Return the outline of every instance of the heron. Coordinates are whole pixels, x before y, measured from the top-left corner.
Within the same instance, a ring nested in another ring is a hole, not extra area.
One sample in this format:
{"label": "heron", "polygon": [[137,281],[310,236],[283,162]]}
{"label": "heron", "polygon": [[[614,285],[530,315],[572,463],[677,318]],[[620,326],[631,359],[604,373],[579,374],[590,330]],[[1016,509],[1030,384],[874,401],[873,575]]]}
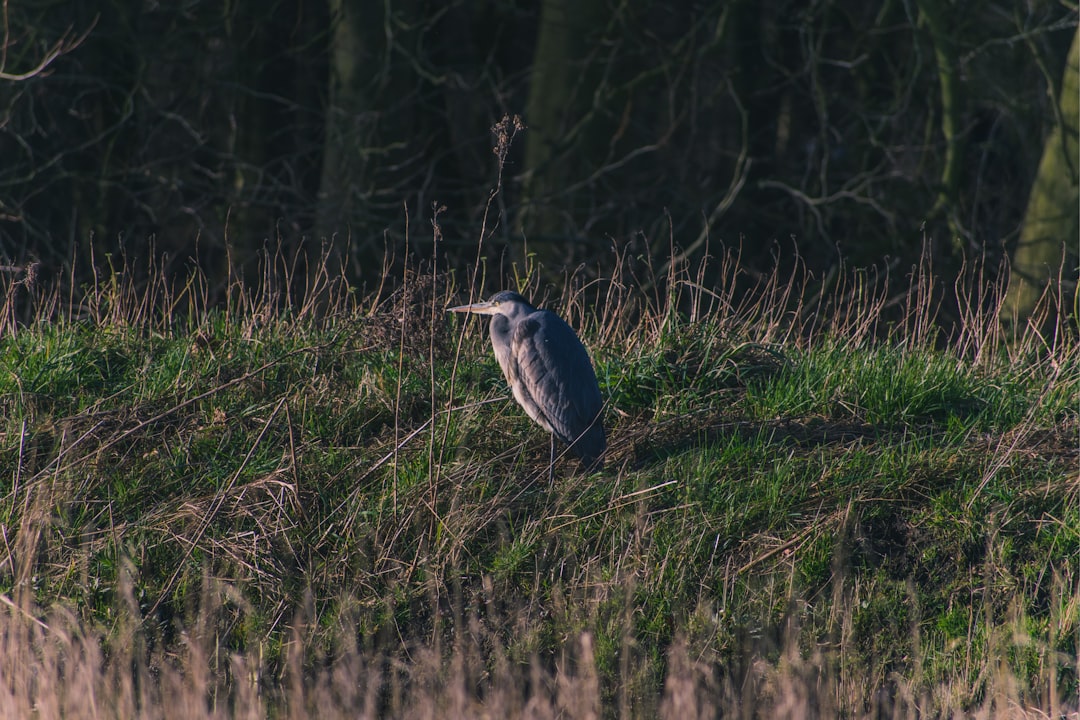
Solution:
{"label": "heron", "polygon": [[551,434],[551,461],[548,474],[553,474],[555,437],[565,444],[588,472],[602,469],[606,442],[601,416],[603,403],[595,372],[587,351],[571,327],[553,311],[537,309],[517,292],[503,291],[495,294],[488,301],[448,308],[448,312],[491,315],[490,336],[496,358],[517,402],[533,420]]}

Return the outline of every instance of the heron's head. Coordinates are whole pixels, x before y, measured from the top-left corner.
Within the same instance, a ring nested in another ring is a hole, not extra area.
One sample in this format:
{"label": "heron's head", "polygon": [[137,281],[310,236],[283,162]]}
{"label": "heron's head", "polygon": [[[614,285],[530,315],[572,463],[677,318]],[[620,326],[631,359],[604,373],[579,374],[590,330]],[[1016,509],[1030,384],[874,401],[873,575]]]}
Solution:
{"label": "heron's head", "polygon": [[501,291],[492,296],[488,301],[453,307],[446,310],[450,312],[458,312],[489,315],[503,315],[507,317],[512,317],[522,314],[527,314],[535,309],[522,295],[512,291]]}

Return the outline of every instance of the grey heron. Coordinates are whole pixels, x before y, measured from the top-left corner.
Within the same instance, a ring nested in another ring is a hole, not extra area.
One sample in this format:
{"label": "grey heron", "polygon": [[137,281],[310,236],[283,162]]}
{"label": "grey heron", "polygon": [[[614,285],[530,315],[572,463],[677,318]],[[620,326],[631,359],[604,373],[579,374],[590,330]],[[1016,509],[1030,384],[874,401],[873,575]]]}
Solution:
{"label": "grey heron", "polygon": [[491,315],[490,336],[497,361],[512,390],[513,396],[531,418],[552,435],[552,460],[554,456],[554,438],[558,438],[580,459],[584,468],[589,471],[602,469],[606,442],[601,415],[603,403],[594,369],[587,352],[576,334],[565,321],[551,311],[537,309],[517,292],[501,291],[487,301],[449,308],[448,312],[458,312]]}

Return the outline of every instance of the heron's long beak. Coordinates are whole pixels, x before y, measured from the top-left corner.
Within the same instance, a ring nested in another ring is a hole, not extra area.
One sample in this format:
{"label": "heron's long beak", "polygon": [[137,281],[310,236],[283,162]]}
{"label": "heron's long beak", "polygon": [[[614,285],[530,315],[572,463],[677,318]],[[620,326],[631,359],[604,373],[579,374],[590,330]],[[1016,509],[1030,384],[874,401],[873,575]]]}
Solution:
{"label": "heron's long beak", "polygon": [[496,310],[495,304],[490,302],[479,302],[471,304],[447,308],[446,312],[458,312],[490,315],[495,314]]}

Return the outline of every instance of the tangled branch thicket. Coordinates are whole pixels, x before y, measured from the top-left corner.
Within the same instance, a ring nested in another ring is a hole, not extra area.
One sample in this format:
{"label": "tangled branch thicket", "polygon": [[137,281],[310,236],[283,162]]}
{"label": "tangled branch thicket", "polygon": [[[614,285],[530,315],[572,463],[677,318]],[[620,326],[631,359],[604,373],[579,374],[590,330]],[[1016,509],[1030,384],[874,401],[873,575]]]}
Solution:
{"label": "tangled branch thicket", "polygon": [[[405,232],[428,224],[439,206],[448,266],[469,271],[482,224],[487,262],[523,265],[532,252],[545,269],[606,266],[610,244],[660,264],[675,244],[696,261],[711,245],[743,246],[742,265],[761,273],[790,272],[796,254],[819,281],[841,265],[904,268],[919,260],[927,236],[936,266],[951,276],[966,257],[985,257],[995,273],[1014,245],[1045,138],[1060,121],[1053,107],[1062,61],[1076,26],[1075,7],[1056,2],[942,6],[935,2],[779,1],[691,6],[574,3],[566,23],[545,22],[545,9],[453,2],[438,9],[344,0],[329,7],[290,1],[263,7],[123,3],[101,16],[95,3],[5,4],[8,65],[29,66],[73,31],[89,30],[82,44],[54,60],[47,71],[0,88],[6,109],[0,125],[0,260],[16,265],[38,259],[47,274],[60,275],[126,252],[137,268],[151,251],[165,257],[165,274],[182,278],[190,262],[200,263],[215,296],[228,284],[230,271],[251,276],[267,241],[316,260],[324,241],[334,240],[334,259],[351,279],[377,280],[385,253],[432,257],[434,240]],[[500,117],[519,115],[527,129],[495,166],[488,130]],[[484,223],[496,185],[495,222]]]}

